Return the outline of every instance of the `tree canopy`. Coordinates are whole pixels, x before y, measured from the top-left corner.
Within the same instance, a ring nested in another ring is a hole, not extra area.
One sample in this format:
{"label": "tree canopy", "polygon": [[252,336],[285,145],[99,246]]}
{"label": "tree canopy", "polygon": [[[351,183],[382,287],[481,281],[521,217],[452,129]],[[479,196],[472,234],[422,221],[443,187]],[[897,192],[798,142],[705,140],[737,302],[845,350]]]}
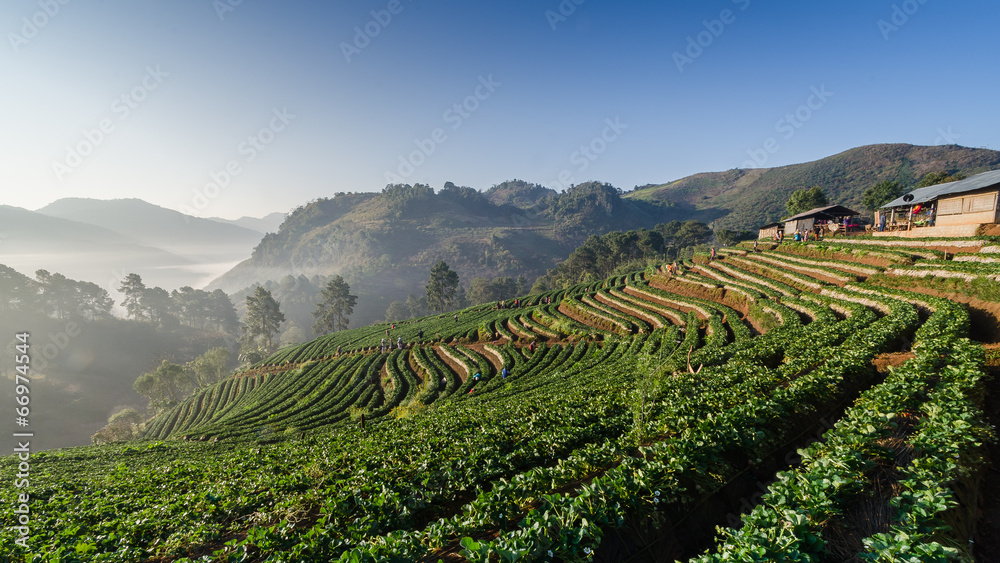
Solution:
{"label": "tree canopy", "polygon": [[873,185],[864,192],[862,196],[862,206],[869,210],[873,211],[885,204],[903,195],[904,189],[900,183],[895,181],[883,181]]}
{"label": "tree canopy", "polygon": [[316,320],[312,330],[319,335],[347,329],[349,324],[349,319],[357,302],[357,296],[351,295],[349,284],[339,275],[335,275],[327,284],[320,294],[322,300],[313,313]]}
{"label": "tree canopy", "polygon": [[271,292],[258,285],[253,295],[246,298],[247,311],[245,319],[245,337],[251,346],[255,344],[262,345],[266,351],[271,351],[273,347],[273,338],[285,320],[285,316],[280,310],[280,303],[274,300]]}
{"label": "tree canopy", "polygon": [[457,273],[449,268],[446,262],[442,260],[433,266],[430,271],[430,278],[426,286],[427,304],[428,309],[433,312],[443,312],[448,310],[455,298],[455,294],[459,284],[459,277]]}
{"label": "tree canopy", "polygon": [[792,193],[786,204],[786,210],[789,216],[796,215],[818,207],[822,207],[828,205],[828,201],[826,196],[822,189],[818,185],[811,188],[798,190]]}
{"label": "tree canopy", "polygon": [[952,174],[945,171],[940,171],[938,172],[932,172],[923,176],[919,182],[915,185],[914,189],[962,180],[966,178],[965,174],[957,173]]}

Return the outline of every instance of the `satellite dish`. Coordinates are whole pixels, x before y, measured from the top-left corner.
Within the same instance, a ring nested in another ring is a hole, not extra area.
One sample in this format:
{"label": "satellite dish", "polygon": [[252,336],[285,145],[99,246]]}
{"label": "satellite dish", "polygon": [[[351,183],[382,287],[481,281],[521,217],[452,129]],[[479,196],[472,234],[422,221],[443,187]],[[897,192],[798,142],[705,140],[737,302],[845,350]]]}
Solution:
{"label": "satellite dish", "polygon": [[903,201],[908,203],[909,202],[913,201],[914,197],[912,194],[908,194],[904,196],[903,197]]}

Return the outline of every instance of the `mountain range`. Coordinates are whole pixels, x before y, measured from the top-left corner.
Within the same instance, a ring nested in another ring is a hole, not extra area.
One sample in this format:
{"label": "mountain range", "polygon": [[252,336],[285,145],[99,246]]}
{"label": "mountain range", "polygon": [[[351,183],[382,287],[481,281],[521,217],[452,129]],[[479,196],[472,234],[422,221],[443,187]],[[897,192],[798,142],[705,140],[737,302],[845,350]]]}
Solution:
{"label": "mountain range", "polygon": [[305,204],[288,213],[233,220],[197,218],[135,199],[104,200],[65,198],[36,211],[0,205],[0,262],[30,275],[39,267],[114,289],[125,273],[138,272],[147,283],[171,290],[185,285],[238,292],[253,284],[286,276],[343,274],[360,296],[357,321],[378,319],[390,301],[421,294],[430,266],[444,259],[466,284],[472,277],[525,276],[529,282],[559,262],[589,236],[619,229],[647,228],[672,220],[700,220],[720,229],[746,230],[783,217],[784,205],[792,191],[819,185],[832,202],[859,209],[862,192],[877,181],[894,180],[910,187],[928,172],[973,173],[1000,167],[1000,152],[952,145],[927,147],[902,144],[881,144],[855,148],[812,162],[765,169],[741,169],[697,174],[666,183],[641,186],[627,192],[602,182],[586,182],[561,193],[524,180],[511,180],[481,191],[448,183],[437,191],[428,186],[389,186],[381,192],[340,193]]}
{"label": "mountain range", "polygon": [[119,282],[127,273],[140,273],[147,285],[158,285],[169,290],[187,285],[201,287],[248,256],[265,233],[234,224],[193,217],[137,199],[102,200],[66,197],[36,211],[0,205],[0,262],[30,276],[38,269],[46,269],[76,279],[91,281],[111,290],[117,288]]}

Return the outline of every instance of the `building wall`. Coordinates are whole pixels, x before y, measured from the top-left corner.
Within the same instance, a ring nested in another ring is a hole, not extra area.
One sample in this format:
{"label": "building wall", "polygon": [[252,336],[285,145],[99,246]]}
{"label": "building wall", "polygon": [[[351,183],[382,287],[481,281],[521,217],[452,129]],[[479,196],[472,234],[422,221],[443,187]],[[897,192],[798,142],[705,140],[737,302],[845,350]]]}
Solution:
{"label": "building wall", "polygon": [[935,226],[948,226],[993,223],[997,221],[998,194],[997,190],[984,193],[961,194],[956,196],[940,199],[937,203]]}
{"label": "building wall", "polygon": [[760,229],[759,232],[758,239],[773,239],[778,232],[780,227],[774,227],[769,229]]}
{"label": "building wall", "polygon": [[785,229],[786,233],[794,233],[795,231],[812,230],[815,222],[814,218],[808,218],[789,222],[785,224]]}

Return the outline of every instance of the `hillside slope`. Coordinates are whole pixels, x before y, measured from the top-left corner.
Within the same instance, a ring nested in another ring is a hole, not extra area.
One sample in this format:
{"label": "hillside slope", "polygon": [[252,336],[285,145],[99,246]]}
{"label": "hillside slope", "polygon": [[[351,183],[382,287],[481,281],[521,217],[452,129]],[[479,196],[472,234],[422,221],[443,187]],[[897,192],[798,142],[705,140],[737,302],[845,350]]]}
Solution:
{"label": "hillside slope", "polygon": [[516,181],[485,193],[449,184],[437,193],[428,186],[391,186],[379,193],[350,193],[312,202],[293,211],[286,219],[278,233],[267,234],[253,252],[253,256],[211,283],[210,289],[220,288],[231,293],[265,280],[278,280],[287,275],[343,275],[360,298],[353,318],[356,326],[380,318],[391,300],[405,298],[407,294],[422,295],[431,265],[444,259],[466,284],[472,277],[525,276],[530,280],[546,272],[592,234],[653,226],[661,222],[688,217],[683,208],[664,203],[622,199],[620,190],[603,183],[584,183],[556,196],[538,186]]}
{"label": "hillside slope", "polygon": [[854,148],[813,162],[766,169],[735,169],[723,172],[697,174],[669,183],[643,187],[624,195],[627,199],[684,203],[705,211],[714,211],[719,217],[715,222],[715,228],[747,229],[780,219],[785,215],[784,205],[793,191],[818,185],[823,188],[830,201],[860,210],[861,197],[865,189],[882,180],[898,181],[905,186],[913,185],[925,174],[938,171],[959,172],[969,175],[1000,167],[1000,151],[953,146],[917,146],[905,144],[878,144]]}
{"label": "hillside slope", "polygon": [[[347,330],[291,347],[177,404],[146,426],[146,441],[31,455],[43,468],[46,486],[32,505],[31,550],[13,548],[12,562],[84,552],[101,561],[454,561],[689,561],[785,560],[790,552],[808,561],[888,560],[885,554],[918,553],[927,561],[992,560],[991,515],[998,506],[985,444],[995,417],[996,388],[988,382],[977,324],[963,305],[933,294],[953,276],[961,290],[998,295],[994,258],[1000,249],[989,240],[923,241],[856,238],[823,242],[746,245],[721,251],[717,259],[698,253],[673,273],[660,266],[525,298],[520,308],[477,307],[391,326]],[[386,329],[406,345],[389,351],[381,348]],[[0,458],[0,469],[14,474],[21,460],[12,455]],[[0,543],[14,545],[19,528],[3,527]]]}

